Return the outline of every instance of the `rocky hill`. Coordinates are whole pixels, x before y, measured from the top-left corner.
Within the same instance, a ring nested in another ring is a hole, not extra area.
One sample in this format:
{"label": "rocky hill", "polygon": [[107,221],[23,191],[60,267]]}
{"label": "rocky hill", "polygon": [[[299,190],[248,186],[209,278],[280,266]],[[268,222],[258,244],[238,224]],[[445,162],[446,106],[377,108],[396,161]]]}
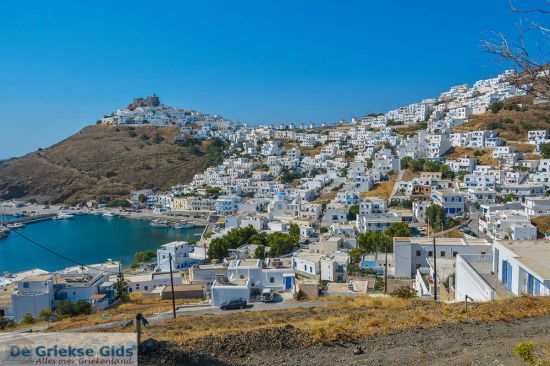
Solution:
{"label": "rocky hill", "polygon": [[95,125],[86,127],[74,135],[48,148],[33,152],[21,157],[0,161],[0,198],[4,199],[19,198],[34,199],[38,201],[55,203],[64,202],[72,203],[95,199],[128,197],[132,189],[148,187],[162,189],[168,189],[171,185],[190,181],[195,173],[203,170],[207,165],[217,162],[223,154],[223,147],[208,148],[209,141],[198,145],[182,146],[174,141],[180,130],[175,127],[138,126],[140,127]]}
{"label": "rocky hill", "polygon": [[542,130],[550,128],[550,107],[549,103],[536,105],[532,104],[532,97],[524,97],[520,98],[512,98],[504,102],[493,105],[492,109],[483,114],[470,117],[468,122],[453,129],[456,132],[461,132],[481,130],[497,130],[500,136],[508,141],[515,142],[526,142],[528,131],[533,130]]}

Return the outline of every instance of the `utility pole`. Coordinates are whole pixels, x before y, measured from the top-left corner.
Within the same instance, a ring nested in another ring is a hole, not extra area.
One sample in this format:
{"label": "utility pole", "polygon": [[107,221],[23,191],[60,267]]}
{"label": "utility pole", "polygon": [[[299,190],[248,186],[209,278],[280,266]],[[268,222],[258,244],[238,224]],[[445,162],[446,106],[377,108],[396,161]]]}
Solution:
{"label": "utility pole", "polygon": [[388,250],[387,245],[388,247],[388,242],[387,238],[384,238],[385,244],[385,258],[384,277],[384,292],[386,295],[387,291],[387,282],[388,278],[387,274],[388,262]]}
{"label": "utility pole", "polygon": [[437,273],[436,250],[436,242],[435,235],[432,235],[433,243],[433,250],[434,270],[434,301],[437,301],[438,297],[437,277]]}
{"label": "utility pole", "polygon": [[[388,239],[385,234],[384,236],[385,248],[385,258],[384,277],[384,292],[386,295],[387,291],[387,284],[388,276],[387,278],[388,262]],[[386,203],[386,207],[390,206],[387,198],[385,202]]]}
{"label": "utility pole", "polygon": [[176,316],[175,298],[174,291],[173,275],[172,268],[172,255],[173,254],[169,253],[169,267],[170,273],[171,291],[172,301],[173,313],[173,317],[175,320]]}

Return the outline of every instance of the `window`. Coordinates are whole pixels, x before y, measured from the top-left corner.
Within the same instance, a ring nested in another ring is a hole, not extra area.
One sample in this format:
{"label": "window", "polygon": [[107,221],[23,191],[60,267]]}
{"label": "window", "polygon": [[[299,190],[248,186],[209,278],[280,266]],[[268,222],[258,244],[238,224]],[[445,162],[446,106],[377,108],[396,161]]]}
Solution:
{"label": "window", "polygon": [[485,252],[481,252],[481,255],[485,255],[487,253]]}
{"label": "window", "polygon": [[275,279],[273,278],[275,277],[270,277],[269,281],[270,281],[271,284],[273,284]]}
{"label": "window", "polygon": [[431,256],[429,257],[433,256],[433,252],[432,251],[428,251],[428,256]]}
{"label": "window", "polygon": [[242,273],[240,276],[240,279],[244,279],[244,275]]}
{"label": "window", "polygon": [[146,291],[148,290],[148,286],[146,284],[144,287],[145,292]]}
{"label": "window", "polygon": [[27,282],[23,282],[23,288],[29,288],[29,283]]}
{"label": "window", "polygon": [[419,250],[416,251],[416,256],[419,257],[417,256],[421,256],[421,251]]}
{"label": "window", "polygon": [[453,251],[453,258],[456,257],[458,253],[455,251]]}
{"label": "window", "polygon": [[445,257],[446,252],[445,251],[441,251],[440,254],[441,257]]}

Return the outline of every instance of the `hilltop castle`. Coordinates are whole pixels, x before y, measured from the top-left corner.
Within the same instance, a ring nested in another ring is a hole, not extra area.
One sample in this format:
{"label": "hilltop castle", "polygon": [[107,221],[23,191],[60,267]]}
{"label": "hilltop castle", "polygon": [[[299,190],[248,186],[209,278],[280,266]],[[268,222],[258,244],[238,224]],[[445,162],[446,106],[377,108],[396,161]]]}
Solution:
{"label": "hilltop castle", "polygon": [[133,103],[129,104],[127,107],[128,110],[134,110],[139,107],[156,107],[160,105],[160,100],[158,96],[154,95],[152,96],[148,96],[145,98],[134,98]]}

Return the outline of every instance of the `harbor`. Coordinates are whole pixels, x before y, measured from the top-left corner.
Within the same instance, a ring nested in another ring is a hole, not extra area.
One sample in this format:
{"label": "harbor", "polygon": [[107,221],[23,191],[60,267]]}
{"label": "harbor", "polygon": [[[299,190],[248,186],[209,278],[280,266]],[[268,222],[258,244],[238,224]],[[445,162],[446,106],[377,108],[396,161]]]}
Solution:
{"label": "harbor", "polygon": [[[53,220],[57,215],[52,212],[44,215],[50,215],[37,222],[32,220],[16,231],[23,235],[51,249],[65,253],[69,258],[84,263],[96,263],[103,262],[109,258],[122,261],[123,267],[129,267],[133,262],[135,253],[147,250],[156,250],[163,244],[173,241],[186,241],[190,243],[198,241],[203,230],[202,226],[183,229],[174,229],[170,227],[153,227],[149,220],[137,220],[122,216],[106,217],[88,214],[74,215],[72,219]],[[14,233],[9,233],[0,243],[0,273],[7,272],[13,273],[34,268],[39,268],[50,271],[66,267],[72,264],[52,254]],[[10,220],[10,225],[14,223]]]}

